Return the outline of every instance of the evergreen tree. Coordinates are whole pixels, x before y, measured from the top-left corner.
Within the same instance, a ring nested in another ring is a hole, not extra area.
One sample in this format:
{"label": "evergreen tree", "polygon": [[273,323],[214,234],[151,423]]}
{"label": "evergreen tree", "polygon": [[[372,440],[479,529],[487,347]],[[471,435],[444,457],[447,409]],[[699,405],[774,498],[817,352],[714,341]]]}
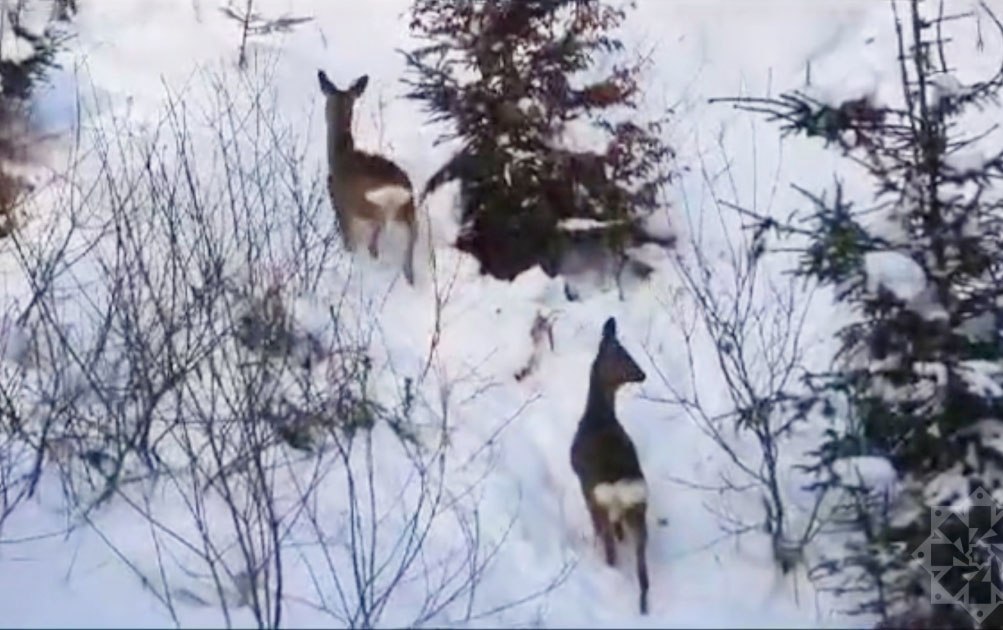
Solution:
{"label": "evergreen tree", "polygon": [[75,0],[59,0],[48,7],[50,11],[43,26],[31,27],[25,23],[28,17],[38,17],[44,4],[40,2],[23,1],[9,7],[5,4],[2,9],[4,15],[0,22],[0,40],[13,37],[18,44],[0,47],[0,238],[8,237],[16,228],[18,209],[25,193],[31,188],[26,179],[12,172],[11,165],[31,162],[32,149],[37,141],[29,116],[30,102],[34,89],[45,80],[51,70],[59,67],[56,58],[68,39],[66,24],[76,10]]}
{"label": "evergreen tree", "polygon": [[[481,2],[455,2],[451,0],[415,0],[411,29],[426,43],[406,56],[415,75],[410,96],[425,103],[435,121],[451,122],[452,129],[441,139],[462,138],[464,148],[430,179],[424,194],[455,178],[461,182],[463,227],[456,246],[478,257],[484,272],[506,280],[537,264],[553,276],[567,247],[584,233],[599,238],[613,251],[621,252],[632,243],[653,240],[641,228],[641,221],[658,206],[658,191],[671,177],[666,165],[673,152],[659,140],[660,121],[640,125],[623,117],[637,108],[641,63],[617,63],[607,75],[588,79],[599,56],[623,58],[624,45],[611,34],[625,18],[624,10],[596,0],[488,0]],[[561,144],[572,121],[587,121],[609,141],[601,153],[568,151]],[[575,226],[586,230],[569,229],[568,219],[586,219]],[[616,112],[624,119],[613,122]]]}
{"label": "evergreen tree", "polygon": [[37,32],[24,23],[24,16],[30,11],[37,8],[35,4],[22,2],[11,8],[4,8],[5,13],[4,28],[10,31],[0,33],[0,37],[13,37],[20,41],[29,52],[13,59],[0,53],[0,85],[4,102],[11,105],[13,101],[28,101],[34,86],[45,79],[46,74],[51,70],[60,67],[54,58],[64,47],[70,36],[66,33],[66,24],[77,8],[75,3],[62,0],[52,5],[52,12],[47,22],[41,30]]}
{"label": "evergreen tree", "polygon": [[[948,44],[941,34],[947,17],[924,15],[925,5],[912,0],[907,17],[896,16],[903,94],[901,103],[883,104],[866,97],[831,105],[797,91],[775,99],[742,99],[738,106],[764,113],[782,122],[785,131],[823,138],[864,168],[875,186],[873,202],[861,205],[846,199],[838,185],[833,198],[806,193],[813,207],[803,223],[782,224],[761,216],[759,237],[770,231],[806,239],[799,272],[834,287],[837,299],[852,306],[856,320],[842,330],[838,370],[817,381],[823,396],[844,395],[849,401],[850,415],[816,454],[815,470],[830,472],[826,482],[841,487],[852,499],[847,521],[859,534],[841,556],[821,564],[819,573],[839,577],[838,591],[866,594],[860,611],[875,613],[894,624],[915,613],[915,605],[929,600],[931,579],[913,554],[930,533],[930,508],[961,509],[978,488],[988,488],[997,503],[1003,503],[1003,310],[1003,150],[993,134],[972,134],[964,124],[971,111],[994,104],[1003,83],[1003,71],[983,82],[963,86],[953,75],[945,57]],[[902,490],[897,497],[868,495],[868,488],[835,474],[835,462],[854,455],[878,455],[890,459],[899,474]],[[938,578],[956,600],[978,588],[974,570],[989,562],[978,562]],[[986,560],[995,525],[980,531],[973,540],[967,527],[959,526],[953,535],[971,555]],[[931,615],[942,622],[950,614],[937,609]],[[1002,36],[1003,24],[990,15]],[[965,604],[977,620],[975,607]],[[999,586],[998,575],[988,577]]]}

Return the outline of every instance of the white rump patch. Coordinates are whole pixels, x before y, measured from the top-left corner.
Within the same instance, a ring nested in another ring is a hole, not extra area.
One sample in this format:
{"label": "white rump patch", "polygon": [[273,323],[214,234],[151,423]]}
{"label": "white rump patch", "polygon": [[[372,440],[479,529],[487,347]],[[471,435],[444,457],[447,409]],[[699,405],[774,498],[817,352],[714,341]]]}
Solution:
{"label": "white rump patch", "polygon": [[403,186],[391,185],[373,189],[366,192],[365,196],[368,201],[388,211],[394,211],[412,199],[412,192]]}
{"label": "white rump patch", "polygon": [[619,521],[622,516],[628,509],[647,502],[648,493],[645,480],[641,478],[625,479],[610,483],[606,482],[595,485],[593,491],[593,496],[597,504],[606,510],[610,521],[614,523]]}

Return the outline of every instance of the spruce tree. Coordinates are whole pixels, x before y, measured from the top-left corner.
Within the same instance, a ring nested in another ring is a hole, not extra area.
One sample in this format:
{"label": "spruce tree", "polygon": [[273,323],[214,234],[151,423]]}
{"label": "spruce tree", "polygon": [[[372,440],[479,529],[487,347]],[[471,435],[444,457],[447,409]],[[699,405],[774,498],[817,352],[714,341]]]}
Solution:
{"label": "spruce tree", "polygon": [[[895,14],[902,88],[901,103],[879,103],[868,97],[827,103],[798,90],[775,99],[739,99],[738,106],[765,114],[781,123],[786,132],[821,138],[861,166],[875,186],[873,200],[848,200],[838,184],[834,195],[806,194],[812,210],[800,222],[782,223],[760,216],[758,236],[773,232],[802,239],[800,273],[833,287],[836,299],[852,307],[855,319],[840,332],[840,352],[835,373],[815,378],[821,398],[845,397],[851,415],[830,431],[811,468],[829,473],[824,482],[841,488],[849,498],[846,523],[857,532],[840,555],[820,564],[818,574],[837,578],[837,590],[862,596],[859,612],[875,613],[889,624],[914,623],[917,607],[933,600],[935,585],[917,552],[931,533],[931,508],[943,507],[959,517],[939,531],[976,561],[936,578],[948,592],[929,613],[940,624],[962,609],[984,623],[972,601],[961,603],[966,592],[976,599],[988,597],[977,568],[989,565],[987,554],[1003,530],[991,523],[973,535],[965,525],[977,517],[965,510],[971,494],[984,487],[1003,505],[1003,308],[1003,151],[994,131],[972,132],[970,114],[998,104],[1003,71],[981,82],[963,86],[945,58],[950,46],[941,33],[950,17],[926,14],[937,5],[912,0],[906,16]],[[857,455],[883,456],[894,464],[902,490],[895,496],[876,496],[854,480],[836,475],[838,461]],[[1003,24],[988,15],[1002,37]],[[987,577],[998,588],[999,575]]]}
{"label": "spruce tree", "polygon": [[[451,0],[415,0],[410,28],[425,42],[406,56],[414,75],[410,96],[423,102],[436,122],[447,122],[450,128],[439,140],[462,138],[462,150],[433,176],[426,187],[425,195],[449,180],[460,180],[462,229],[456,246],[478,257],[484,272],[506,280],[537,264],[553,276],[567,247],[586,233],[617,253],[634,243],[654,239],[642,229],[642,222],[658,205],[658,192],[671,176],[668,164],[673,152],[659,139],[661,121],[639,124],[626,117],[638,107],[641,62],[626,60],[623,43],[612,34],[625,18],[625,10],[597,0],[488,0],[481,2],[455,2]],[[561,144],[574,121],[586,121],[607,140],[603,151],[571,151]],[[596,76],[595,64],[601,58],[619,59],[604,76]]]}
{"label": "spruce tree", "polygon": [[[70,37],[67,31],[66,25],[75,10],[75,4],[62,2],[53,5],[51,17],[40,31],[32,28],[24,23],[24,16],[37,8],[37,4],[30,3],[21,3],[9,9],[5,7],[4,26],[9,32],[0,33],[0,37],[14,37],[28,52],[12,58],[0,53],[0,85],[4,102],[10,104],[16,101],[27,101],[36,85],[44,81],[49,72],[60,67],[55,59],[58,53],[62,51]],[[13,49],[22,52],[19,47]]]}

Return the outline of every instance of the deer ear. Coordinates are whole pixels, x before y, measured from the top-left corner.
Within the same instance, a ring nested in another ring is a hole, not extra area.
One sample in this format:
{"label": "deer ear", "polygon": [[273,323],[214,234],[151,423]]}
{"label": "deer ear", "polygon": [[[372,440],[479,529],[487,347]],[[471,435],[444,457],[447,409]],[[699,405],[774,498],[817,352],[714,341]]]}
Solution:
{"label": "deer ear", "polygon": [[368,82],[368,75],[363,75],[354,81],[349,90],[355,97],[360,96],[365,90],[367,86]]}
{"label": "deer ear", "polygon": [[329,95],[334,94],[338,91],[334,84],[329,80],[326,74],[323,70],[318,70],[317,75],[321,91],[325,94]]}
{"label": "deer ear", "polygon": [[612,339],[616,337],[616,323],[614,318],[610,317],[605,323],[603,327],[603,339]]}

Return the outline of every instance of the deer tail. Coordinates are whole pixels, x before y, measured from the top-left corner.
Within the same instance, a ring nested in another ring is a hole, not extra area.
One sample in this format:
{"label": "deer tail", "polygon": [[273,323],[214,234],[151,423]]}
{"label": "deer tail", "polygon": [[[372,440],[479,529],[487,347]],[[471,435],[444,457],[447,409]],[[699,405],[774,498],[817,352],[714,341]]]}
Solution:
{"label": "deer tail", "polygon": [[419,197],[419,203],[423,201],[426,197],[447,182],[466,176],[470,170],[470,163],[472,159],[466,152],[462,151],[455,155],[440,168],[428,181],[425,185]]}

